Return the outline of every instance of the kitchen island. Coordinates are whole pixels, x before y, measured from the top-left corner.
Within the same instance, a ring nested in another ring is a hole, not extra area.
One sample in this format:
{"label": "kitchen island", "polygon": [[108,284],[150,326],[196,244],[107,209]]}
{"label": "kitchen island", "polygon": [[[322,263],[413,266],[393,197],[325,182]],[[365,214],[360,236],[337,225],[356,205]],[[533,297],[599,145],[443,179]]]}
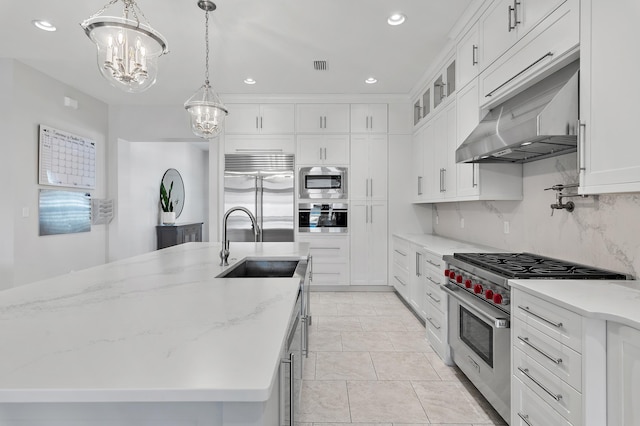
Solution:
{"label": "kitchen island", "polygon": [[[214,278],[224,270],[219,264],[220,243],[188,243],[0,292],[0,425],[59,426],[71,424],[75,426],[173,426],[276,425],[279,409],[279,366],[288,326],[299,290],[300,278]],[[302,243],[231,243],[230,265],[246,257],[286,256],[306,259],[309,245]]]}

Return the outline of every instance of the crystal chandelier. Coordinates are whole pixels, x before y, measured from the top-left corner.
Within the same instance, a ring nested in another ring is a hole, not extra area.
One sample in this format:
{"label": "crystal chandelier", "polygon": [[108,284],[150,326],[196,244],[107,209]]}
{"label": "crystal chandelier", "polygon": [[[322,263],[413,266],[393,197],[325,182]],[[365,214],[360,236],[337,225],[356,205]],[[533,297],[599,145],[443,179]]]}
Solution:
{"label": "crystal chandelier", "polygon": [[204,85],[200,87],[196,93],[184,103],[184,107],[189,112],[192,131],[197,136],[207,139],[216,137],[222,130],[224,126],[224,121],[228,111],[210,85],[209,80],[209,12],[215,10],[216,6],[213,2],[206,0],[198,0],[198,6],[205,11],[205,31],[206,53],[205,64],[206,62],[205,80]]}
{"label": "crystal chandelier", "polygon": [[[110,84],[127,92],[141,92],[149,88],[155,83],[157,75],[157,59],[162,55],[168,53],[167,42],[165,38],[151,27],[143,13],[134,0],[112,0],[103,8],[80,24],[87,35],[97,46],[97,62],[101,73]],[[101,16],[106,9],[119,1],[124,3],[123,17]],[[146,22],[140,22],[140,15]]]}

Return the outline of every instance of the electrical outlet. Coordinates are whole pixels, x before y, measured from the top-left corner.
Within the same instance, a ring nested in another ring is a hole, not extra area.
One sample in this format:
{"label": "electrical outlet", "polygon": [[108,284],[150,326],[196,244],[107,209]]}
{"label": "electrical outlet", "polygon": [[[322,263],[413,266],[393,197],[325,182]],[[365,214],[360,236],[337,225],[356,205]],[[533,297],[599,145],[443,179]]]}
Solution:
{"label": "electrical outlet", "polygon": [[436,216],[435,220],[436,218],[436,225],[440,224],[439,223],[439,216]]}
{"label": "electrical outlet", "polygon": [[464,228],[464,218],[461,218],[460,221],[460,228]]}
{"label": "electrical outlet", "polygon": [[24,218],[28,218],[30,214],[29,207],[23,207],[22,210],[22,217]]}
{"label": "electrical outlet", "polygon": [[509,234],[510,232],[510,222],[508,221],[504,221],[504,234]]}

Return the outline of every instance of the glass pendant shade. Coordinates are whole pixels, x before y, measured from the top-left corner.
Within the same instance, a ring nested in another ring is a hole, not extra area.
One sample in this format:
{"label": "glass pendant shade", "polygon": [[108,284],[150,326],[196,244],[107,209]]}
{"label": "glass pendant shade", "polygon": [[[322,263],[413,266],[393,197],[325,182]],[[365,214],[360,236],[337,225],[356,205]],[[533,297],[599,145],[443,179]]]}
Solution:
{"label": "glass pendant shade", "polygon": [[223,130],[225,118],[228,112],[217,95],[212,89],[208,82],[204,82],[206,83],[190,98],[185,102],[184,106],[189,114],[192,132],[197,136],[207,139],[215,138]]}
{"label": "glass pendant shade", "polygon": [[126,18],[96,16],[86,20],[81,25],[90,39],[96,44],[98,68],[106,80],[112,85],[127,92],[141,92],[152,86],[156,81],[158,69],[157,63],[160,56],[168,52],[167,43],[165,39],[148,25]]}

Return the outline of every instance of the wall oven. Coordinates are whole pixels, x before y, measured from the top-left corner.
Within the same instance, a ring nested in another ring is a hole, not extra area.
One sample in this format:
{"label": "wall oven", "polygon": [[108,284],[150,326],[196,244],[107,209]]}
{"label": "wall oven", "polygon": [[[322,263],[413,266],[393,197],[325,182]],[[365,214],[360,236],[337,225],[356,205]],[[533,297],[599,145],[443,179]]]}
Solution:
{"label": "wall oven", "polygon": [[343,167],[302,167],[299,171],[299,198],[304,199],[342,199],[347,198],[348,194],[347,187],[347,168]]}
{"label": "wall oven", "polygon": [[348,233],[348,205],[345,203],[300,203],[298,210],[298,228],[299,232],[316,233]]}

